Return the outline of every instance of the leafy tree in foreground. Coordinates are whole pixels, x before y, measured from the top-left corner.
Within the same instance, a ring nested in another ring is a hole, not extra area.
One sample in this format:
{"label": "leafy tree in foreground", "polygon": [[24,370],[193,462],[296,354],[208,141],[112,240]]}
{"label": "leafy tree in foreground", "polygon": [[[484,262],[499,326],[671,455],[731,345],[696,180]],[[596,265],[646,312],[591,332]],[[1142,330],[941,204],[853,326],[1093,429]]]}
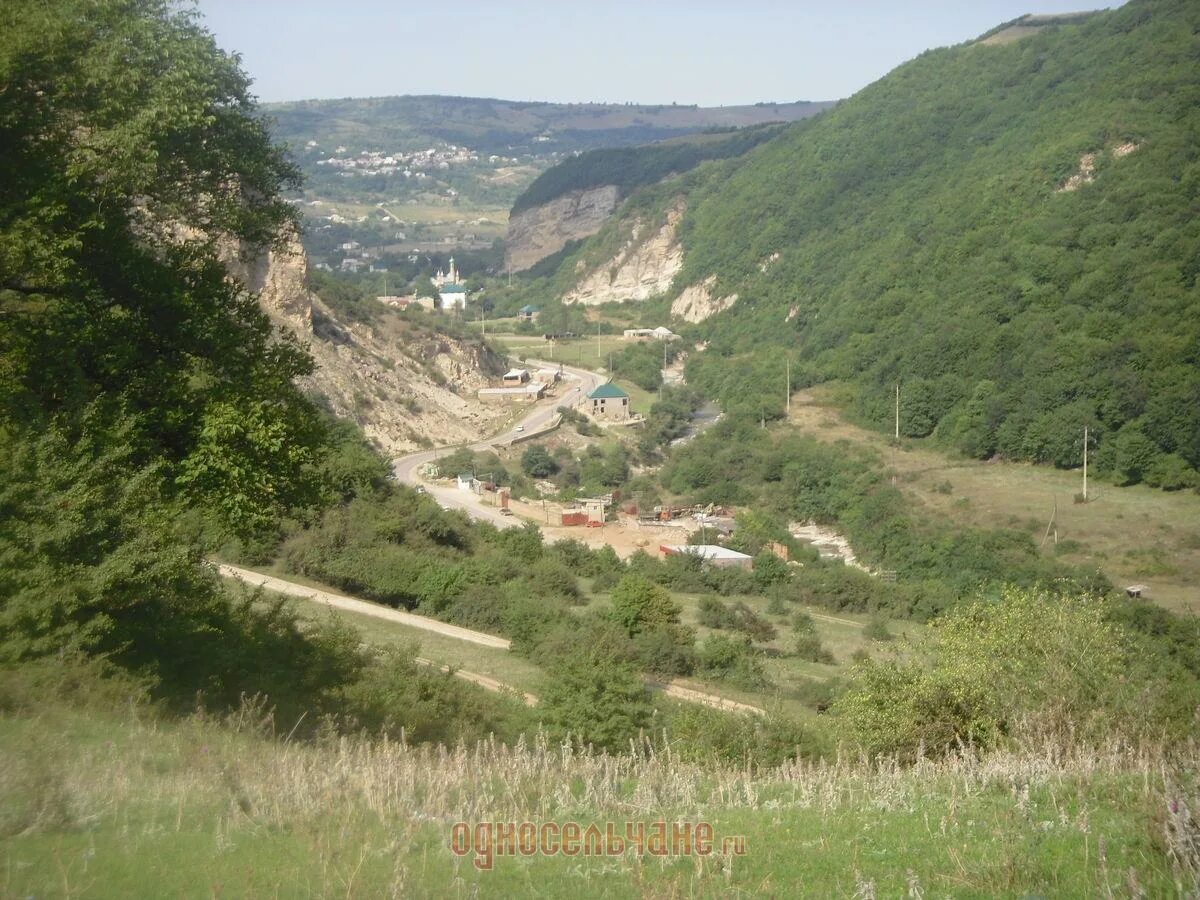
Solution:
{"label": "leafy tree in foreground", "polygon": [[271,142],[235,59],[219,51],[193,17],[166,0],[49,0],[0,6],[0,250],[0,660],[10,663],[72,647],[175,681],[181,693],[236,696],[240,690],[273,690],[278,683],[249,659],[267,659],[276,636],[292,649],[273,658],[305,659],[306,638],[291,625],[275,627],[248,607],[238,612],[213,575],[202,570],[198,521],[246,536],[270,530],[286,510],[315,502],[322,474],[336,474],[316,412],[292,384],[312,366],[303,348],[274,328],[244,287],[229,278],[225,260],[259,254],[294,227],[294,216],[278,194],[296,175]]}
{"label": "leafy tree in foreground", "polygon": [[291,382],[312,367],[301,347],[275,330],[244,287],[229,279],[223,259],[254,256],[284,237],[295,218],[278,193],[297,178],[255,113],[245,74],[187,14],[165,0],[50,0],[9,6],[0,15],[0,227],[0,417],[6,440],[60,423],[69,436],[87,408],[91,430],[121,431],[129,439],[131,467],[161,464],[164,484],[217,511],[226,525],[239,532],[262,527],[290,505],[312,501],[316,478],[306,477],[321,435],[314,412]]}

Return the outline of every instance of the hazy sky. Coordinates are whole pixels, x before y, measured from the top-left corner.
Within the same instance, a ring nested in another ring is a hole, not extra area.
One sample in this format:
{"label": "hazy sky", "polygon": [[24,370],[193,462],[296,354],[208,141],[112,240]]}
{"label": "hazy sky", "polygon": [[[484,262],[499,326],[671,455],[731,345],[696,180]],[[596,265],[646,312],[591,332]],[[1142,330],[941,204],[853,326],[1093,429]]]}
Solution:
{"label": "hazy sky", "polygon": [[844,98],[927,48],[959,43],[1026,12],[1069,12],[1089,5],[1078,0],[944,0],[819,2],[771,0],[615,0],[611,2],[520,0],[414,2],[410,0],[196,0],[206,24],[224,49],[240,53],[261,100],[416,94],[445,94],[529,100],[723,104]]}

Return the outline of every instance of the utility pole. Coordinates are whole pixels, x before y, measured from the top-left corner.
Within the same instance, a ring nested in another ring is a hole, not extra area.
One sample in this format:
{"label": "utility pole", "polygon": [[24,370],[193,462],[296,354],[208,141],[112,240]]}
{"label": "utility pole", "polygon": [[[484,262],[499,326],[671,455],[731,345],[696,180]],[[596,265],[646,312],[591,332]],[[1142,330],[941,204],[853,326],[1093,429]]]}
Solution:
{"label": "utility pole", "polygon": [[786,365],[786,404],[785,408],[788,415],[790,416],[790,401],[792,390],[791,392],[790,371],[790,357],[785,359]]}
{"label": "utility pole", "polygon": [[900,435],[899,415],[900,403],[900,387],[898,381],[895,387],[895,440],[899,441]]}
{"label": "utility pole", "polygon": [[1088,456],[1088,426],[1085,425],[1084,430],[1083,457],[1083,480],[1082,497],[1084,502],[1087,503],[1087,478]]}

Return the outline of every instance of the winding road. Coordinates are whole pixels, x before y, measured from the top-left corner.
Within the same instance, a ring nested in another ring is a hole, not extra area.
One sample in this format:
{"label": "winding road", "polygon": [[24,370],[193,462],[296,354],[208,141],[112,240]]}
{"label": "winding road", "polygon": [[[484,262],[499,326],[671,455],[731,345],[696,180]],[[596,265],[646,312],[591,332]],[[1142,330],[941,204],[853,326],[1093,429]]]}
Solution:
{"label": "winding road", "polygon": [[[284,595],[303,599],[338,609],[393,622],[482,646],[510,651],[510,641],[504,638],[318,588],[312,587],[230,564],[218,564],[216,568],[222,576]],[[761,715],[766,713],[762,708],[698,690],[677,681],[660,682],[648,681],[646,687],[675,699],[723,710]],[[451,672],[457,677],[493,692],[512,691],[521,696],[527,705],[536,705],[537,697],[483,674],[461,669],[454,669],[427,658],[417,657],[416,663]]]}
{"label": "winding road", "polygon": [[[547,426],[555,416],[558,406],[578,406],[593,389],[607,379],[606,375],[590,370],[553,362],[529,359],[524,362],[531,367],[561,367],[565,377],[564,389],[558,396],[538,403],[516,424],[497,435],[468,446],[472,451],[483,451],[510,444],[517,437],[537,432]],[[393,460],[392,467],[395,480],[414,486],[422,486],[443,508],[463,510],[472,518],[490,523],[500,528],[517,527],[525,523],[510,516],[502,516],[494,508],[481,504],[476,496],[454,488],[422,482],[416,473],[422,465],[435,461],[456,447],[444,447],[410,454]]]}

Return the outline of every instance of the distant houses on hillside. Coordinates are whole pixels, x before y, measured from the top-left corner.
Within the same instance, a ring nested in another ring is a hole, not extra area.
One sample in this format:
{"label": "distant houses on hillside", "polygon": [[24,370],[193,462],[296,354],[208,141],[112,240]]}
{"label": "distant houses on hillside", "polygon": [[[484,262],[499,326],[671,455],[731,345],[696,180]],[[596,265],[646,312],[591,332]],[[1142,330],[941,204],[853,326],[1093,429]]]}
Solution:
{"label": "distant houses on hillside", "polygon": [[662,325],[652,329],[648,328],[625,329],[622,336],[626,339],[646,340],[653,339],[666,341],[678,338],[676,334]]}

